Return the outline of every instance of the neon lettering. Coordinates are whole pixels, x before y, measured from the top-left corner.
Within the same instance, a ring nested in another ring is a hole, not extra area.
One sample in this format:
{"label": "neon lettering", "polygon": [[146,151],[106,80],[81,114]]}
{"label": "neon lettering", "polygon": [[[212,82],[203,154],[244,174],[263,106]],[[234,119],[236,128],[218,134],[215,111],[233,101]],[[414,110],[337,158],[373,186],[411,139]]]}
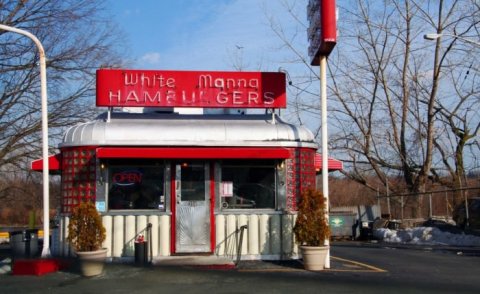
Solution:
{"label": "neon lettering", "polygon": [[121,93],[119,89],[115,95],[113,92],[114,91],[109,91],[109,100],[111,104],[112,102],[112,97],[114,101],[116,98],[116,103],[120,103],[121,99]]}
{"label": "neon lettering", "polygon": [[268,105],[270,105],[274,103],[275,101],[275,94],[272,92],[265,92],[264,95],[264,103]]}
{"label": "neon lettering", "polygon": [[226,92],[219,92],[217,95],[216,100],[218,104],[226,104],[228,101],[228,97]]}
{"label": "neon lettering", "polygon": [[132,74],[125,74],[124,84],[127,86],[130,85],[136,85],[138,82],[138,75],[136,74],[130,73]]}
{"label": "neon lettering", "polygon": [[259,104],[258,97],[259,99],[259,96],[257,92],[248,92],[248,100],[247,104]]}
{"label": "neon lettering", "polygon": [[137,95],[135,91],[130,91],[127,96],[125,100],[125,102],[134,102],[139,103],[139,100]]}

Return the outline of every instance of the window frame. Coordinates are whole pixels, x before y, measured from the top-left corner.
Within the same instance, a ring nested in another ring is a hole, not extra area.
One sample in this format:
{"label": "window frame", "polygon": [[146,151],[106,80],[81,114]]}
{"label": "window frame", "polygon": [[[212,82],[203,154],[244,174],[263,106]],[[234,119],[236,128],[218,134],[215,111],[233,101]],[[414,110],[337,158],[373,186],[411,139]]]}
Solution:
{"label": "window frame", "polygon": [[[216,211],[223,213],[235,213],[258,212],[272,212],[277,211],[281,208],[280,199],[280,187],[279,183],[283,183],[285,182],[280,180],[281,176],[279,172],[279,167],[282,161],[273,159],[252,159],[242,160],[231,159],[227,160],[222,160],[215,163],[215,192],[217,196],[216,207]],[[273,185],[274,189],[273,193],[274,201],[273,207],[263,208],[246,208],[234,207],[236,208],[223,207],[222,202],[221,188],[222,182],[222,175],[224,167],[242,167],[273,168],[274,177],[274,181]],[[233,162],[244,163],[242,164],[230,164]],[[244,162],[251,163],[248,165]],[[255,164],[256,162],[260,164]]]}
{"label": "window frame", "polygon": [[[171,192],[170,189],[171,185],[170,181],[171,177],[170,172],[170,162],[160,159],[145,159],[141,160],[137,159],[120,158],[114,159],[102,160],[101,164],[105,166],[103,173],[106,208],[106,212],[114,213],[137,212],[141,211],[149,213],[163,213],[170,212],[170,196]],[[111,187],[110,178],[111,169],[117,167],[122,167],[134,169],[142,168],[146,167],[151,168],[157,167],[162,169],[163,175],[163,190],[164,204],[163,208],[122,208],[118,209],[110,207],[110,191]]]}

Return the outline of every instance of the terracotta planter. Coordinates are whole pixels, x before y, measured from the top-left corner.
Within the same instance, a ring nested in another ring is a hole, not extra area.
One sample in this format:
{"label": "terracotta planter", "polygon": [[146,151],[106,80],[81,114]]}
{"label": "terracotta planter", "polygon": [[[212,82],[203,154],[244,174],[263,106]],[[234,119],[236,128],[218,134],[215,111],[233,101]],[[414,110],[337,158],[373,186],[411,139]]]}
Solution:
{"label": "terracotta planter", "polygon": [[319,271],[324,269],[326,257],[329,247],[327,246],[322,246],[318,247],[314,246],[300,246],[303,258],[304,268],[311,271]]}
{"label": "terracotta planter", "polygon": [[107,250],[108,249],[104,248],[96,251],[76,252],[80,263],[80,269],[83,276],[88,277],[99,275],[103,272],[104,265],[106,258],[107,254]]}

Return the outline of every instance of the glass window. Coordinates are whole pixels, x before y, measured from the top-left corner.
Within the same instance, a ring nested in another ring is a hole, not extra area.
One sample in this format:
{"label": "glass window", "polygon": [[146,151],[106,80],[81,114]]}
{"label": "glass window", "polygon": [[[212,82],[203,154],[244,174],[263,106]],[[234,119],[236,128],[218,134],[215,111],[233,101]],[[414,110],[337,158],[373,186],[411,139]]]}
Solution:
{"label": "glass window", "polygon": [[108,186],[108,201],[109,209],[156,209],[165,210],[165,167],[162,162],[152,163],[147,163],[140,161],[133,162],[117,161],[108,164],[109,177]]}
{"label": "glass window", "polygon": [[181,188],[181,201],[205,201],[205,168],[204,164],[199,164],[185,163],[181,165],[181,180],[180,184]]}
{"label": "glass window", "polygon": [[247,161],[234,160],[230,161],[224,161],[221,165],[221,179],[219,191],[221,199],[220,205],[224,209],[275,209],[276,199],[275,162],[262,160],[249,160]]}

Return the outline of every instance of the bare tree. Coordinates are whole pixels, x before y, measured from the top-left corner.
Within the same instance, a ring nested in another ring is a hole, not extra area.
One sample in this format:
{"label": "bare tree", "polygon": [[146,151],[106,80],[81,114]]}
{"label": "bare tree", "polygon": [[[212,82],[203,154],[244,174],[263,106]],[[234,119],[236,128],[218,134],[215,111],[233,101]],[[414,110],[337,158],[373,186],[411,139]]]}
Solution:
{"label": "bare tree", "polygon": [[[421,193],[430,180],[438,180],[443,176],[450,175],[452,184],[464,175],[463,157],[476,158],[466,146],[475,146],[475,137],[478,133],[478,75],[478,47],[468,45],[457,38],[433,42],[422,40],[425,33],[453,34],[474,40],[479,40],[480,9],[476,0],[434,0],[388,0],[380,1],[359,0],[354,1],[337,1],[339,8],[339,35],[338,44],[329,58],[330,83],[329,92],[330,148],[333,154],[347,163],[345,175],[377,191],[377,180],[394,192],[408,191],[419,194],[411,204],[413,216],[421,216]],[[313,97],[307,92],[316,92],[305,82],[309,78],[318,79],[301,50],[295,47],[290,34],[272,20],[272,29],[292,53],[292,60],[305,66],[305,76],[292,82],[298,87],[306,86],[294,105],[310,106],[310,110],[318,109],[318,103],[310,103]],[[292,19],[297,20],[300,28],[306,28],[296,9],[298,2],[285,0],[285,6],[292,14]],[[297,108],[297,115],[305,121],[312,120],[301,108]],[[404,182],[389,183],[389,179],[400,176]],[[460,79],[468,69],[468,80]]]}
{"label": "bare tree", "polygon": [[[0,1],[0,23],[26,30],[37,36],[45,48],[47,58],[48,108],[50,144],[54,146],[62,135],[66,127],[90,117],[94,111],[93,106],[95,70],[101,66],[118,66],[120,62],[119,54],[112,50],[115,46],[119,48],[120,35],[110,23],[104,7],[104,1],[92,0],[7,1]],[[31,40],[20,35],[0,30],[0,171],[7,175],[12,172],[27,168],[28,161],[39,155],[41,119],[40,114],[38,51]]]}
{"label": "bare tree", "polygon": [[[478,72],[472,66],[477,63],[476,56],[471,54],[475,49],[470,47],[467,43],[465,48],[459,46],[459,54],[463,55],[467,62],[471,62],[470,67],[451,67],[454,69],[445,73],[446,77],[450,82],[452,86],[446,101],[439,101],[436,107],[437,119],[442,123],[438,131],[441,135],[434,137],[434,144],[439,153],[439,157],[449,177],[443,176],[442,171],[435,166],[431,170],[436,182],[457,190],[454,199],[454,205],[457,205],[463,201],[464,188],[468,187],[467,174],[471,171],[478,169],[478,160],[475,154],[479,154],[478,137],[480,133],[480,88],[475,85],[478,80]],[[446,50],[453,50],[453,43],[457,42],[457,39],[453,39],[449,42]]]}
{"label": "bare tree", "polygon": [[[122,36],[111,24],[103,1],[93,0],[74,0],[14,1],[0,0],[0,23],[26,30],[37,36],[42,43],[46,52],[47,64],[49,139],[50,148],[54,149],[67,127],[95,116],[94,101],[95,70],[102,66],[119,66],[122,52],[116,52],[114,48],[123,50],[121,46]],[[28,171],[30,160],[40,157],[41,151],[41,110],[40,95],[39,58],[36,46],[29,38],[13,33],[0,30],[0,197],[4,208],[12,205],[25,216],[25,209],[34,209],[40,207],[41,201],[40,176]],[[51,207],[56,207],[58,191],[58,179],[53,178],[51,186]]]}

